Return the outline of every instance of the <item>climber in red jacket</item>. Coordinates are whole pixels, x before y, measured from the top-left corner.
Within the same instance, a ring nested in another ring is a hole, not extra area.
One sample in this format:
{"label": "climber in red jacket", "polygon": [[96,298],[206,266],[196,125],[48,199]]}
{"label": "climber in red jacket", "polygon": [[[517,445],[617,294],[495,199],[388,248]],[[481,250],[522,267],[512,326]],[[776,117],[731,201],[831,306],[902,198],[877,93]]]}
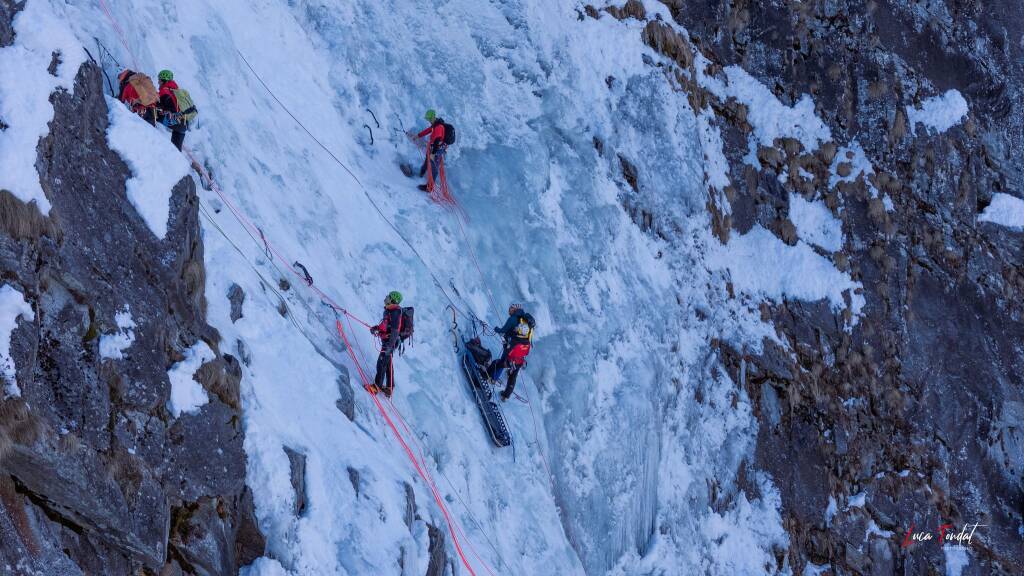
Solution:
{"label": "climber in red jacket", "polygon": [[429,135],[426,157],[420,171],[420,177],[426,175],[429,167],[430,173],[425,184],[420,184],[419,189],[429,192],[433,191],[435,179],[439,178],[440,166],[447,147],[446,140],[446,124],[443,119],[437,117],[435,110],[431,109],[425,113],[425,119],[431,123],[429,127],[418,133],[415,138],[420,139]]}
{"label": "climber in red jacket", "polygon": [[158,75],[159,85],[159,97],[158,108],[160,121],[171,130],[171,143],[180,151],[188,128],[188,123],[183,120],[176,92],[179,88],[173,77],[173,73],[169,70],[161,70]]}
{"label": "climber in red jacket", "polygon": [[118,77],[120,89],[118,99],[150,124],[155,125],[157,114],[156,104],[158,99],[157,92],[149,77],[144,74],[138,73],[126,68]]}

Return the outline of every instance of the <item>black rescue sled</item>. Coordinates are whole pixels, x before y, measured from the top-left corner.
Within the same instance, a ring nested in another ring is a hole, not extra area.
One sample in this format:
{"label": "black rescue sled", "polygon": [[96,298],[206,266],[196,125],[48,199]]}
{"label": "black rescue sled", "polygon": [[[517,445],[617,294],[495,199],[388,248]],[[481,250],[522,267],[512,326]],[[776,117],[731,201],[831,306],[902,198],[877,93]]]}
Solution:
{"label": "black rescue sled", "polygon": [[493,381],[487,376],[486,369],[491,359],[491,353],[480,342],[479,338],[468,339],[462,336],[462,366],[472,393],[479,407],[487,429],[495,445],[499,447],[505,447],[512,444],[512,439],[500,406],[496,400]]}

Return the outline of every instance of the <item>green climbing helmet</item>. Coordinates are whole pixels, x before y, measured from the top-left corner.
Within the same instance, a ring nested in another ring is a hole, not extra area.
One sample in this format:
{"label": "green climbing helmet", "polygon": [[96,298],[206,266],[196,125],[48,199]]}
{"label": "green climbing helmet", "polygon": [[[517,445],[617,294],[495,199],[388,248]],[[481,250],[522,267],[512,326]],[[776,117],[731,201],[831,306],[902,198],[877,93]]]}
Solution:
{"label": "green climbing helmet", "polygon": [[396,291],[392,291],[387,295],[387,300],[393,304],[401,304],[403,298],[400,292]]}
{"label": "green climbing helmet", "polygon": [[433,122],[436,118],[436,111],[433,109],[428,109],[425,114],[425,119],[429,122]]}
{"label": "green climbing helmet", "polygon": [[169,70],[165,69],[158,72],[158,79],[160,82],[164,82],[168,81],[173,80],[173,73]]}

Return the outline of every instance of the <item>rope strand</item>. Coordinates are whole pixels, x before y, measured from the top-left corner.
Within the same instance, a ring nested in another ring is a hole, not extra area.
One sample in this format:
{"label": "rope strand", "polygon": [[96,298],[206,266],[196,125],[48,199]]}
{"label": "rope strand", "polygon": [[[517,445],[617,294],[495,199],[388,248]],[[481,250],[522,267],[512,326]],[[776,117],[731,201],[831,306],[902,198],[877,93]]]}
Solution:
{"label": "rope strand", "polygon": [[[220,188],[217,183],[187,147],[183,150],[200,176],[228,207],[233,215],[255,242],[254,232],[259,234],[272,264],[274,259],[278,260],[295,276],[300,279],[331,308],[368,327],[367,323],[348,312],[314,284],[308,273],[300,274],[268,239],[261,229],[245,216]],[[428,470],[416,457],[395,425],[392,419],[376,394],[370,395],[379,411],[399,442],[416,471],[428,486],[447,524],[455,548],[464,566],[472,576],[477,576],[464,553],[458,534],[461,533],[479,562],[493,576],[493,571],[472,547],[472,543],[451,516]],[[276,96],[259,76],[239,50],[239,56],[269,94],[316,143],[340,166],[353,178],[376,211],[408,246],[428,271],[438,289],[445,297],[453,309],[465,315],[453,301],[421,254],[384,213],[355,174],[304,126]],[[369,379],[339,319],[335,321],[338,333],[365,387],[369,387]],[[138,69],[138,60],[128,44],[125,34],[110,11],[105,0],[98,1],[126,50],[132,56],[134,67]],[[203,207],[204,214],[237,250],[241,251],[215,222],[207,210]],[[391,407],[408,432],[408,427],[397,408],[391,403]],[[471,516],[473,512],[462,502]],[[305,335],[303,331],[296,322],[296,327]],[[424,453],[420,444],[421,458]],[[280,295],[287,308],[287,303]]]}

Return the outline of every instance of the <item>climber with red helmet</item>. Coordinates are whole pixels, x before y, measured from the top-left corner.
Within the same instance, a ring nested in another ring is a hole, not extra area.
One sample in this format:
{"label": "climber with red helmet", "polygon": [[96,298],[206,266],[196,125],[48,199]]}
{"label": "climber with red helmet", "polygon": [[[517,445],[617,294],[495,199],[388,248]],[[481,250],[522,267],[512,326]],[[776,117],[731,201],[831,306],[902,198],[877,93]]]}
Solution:
{"label": "climber with red helmet", "polygon": [[503,370],[508,370],[506,387],[501,394],[501,399],[506,402],[513,394],[518,374],[526,362],[525,361],[532,348],[532,340],[535,323],[533,316],[523,310],[521,305],[513,303],[509,307],[508,311],[509,317],[501,328],[494,329],[496,333],[503,338],[504,344],[503,354],[499,359],[492,362],[488,368],[488,374],[492,380],[497,381]]}

